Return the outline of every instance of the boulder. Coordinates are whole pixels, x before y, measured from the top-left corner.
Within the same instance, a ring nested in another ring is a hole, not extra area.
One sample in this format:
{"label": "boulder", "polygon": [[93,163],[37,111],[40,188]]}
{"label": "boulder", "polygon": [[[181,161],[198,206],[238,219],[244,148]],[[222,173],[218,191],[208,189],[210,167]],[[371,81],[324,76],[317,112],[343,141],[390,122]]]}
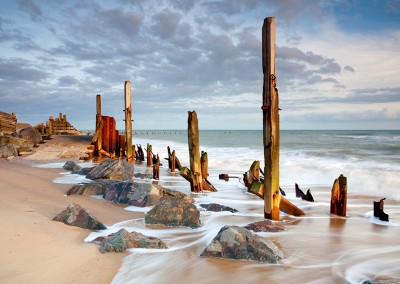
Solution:
{"label": "boulder", "polygon": [[126,229],[122,229],[106,237],[102,237],[96,238],[93,242],[98,244],[99,248],[102,253],[109,252],[123,252],[127,249],[132,248],[137,248],[160,249],[166,249],[167,247],[159,238],[146,236],[138,232],[133,232],[129,233]]}
{"label": "boulder", "polygon": [[64,169],[70,171],[77,171],[82,169],[82,167],[78,165],[73,161],[67,161],[63,166]]}
{"label": "boulder", "polygon": [[157,204],[163,196],[167,196],[175,198],[181,198],[185,199],[189,202],[193,203],[193,199],[183,193],[177,191],[166,189],[161,186],[154,183],[121,182],[116,183],[112,184],[111,183],[103,195],[103,198],[114,202],[126,204],[139,207],[153,206]]}
{"label": "boulder", "polygon": [[282,252],[275,243],[252,232],[242,227],[234,226],[224,226],[213,240],[202,253],[201,256],[223,258],[241,260],[250,260],[273,263],[280,263],[284,257]]}
{"label": "boulder", "polygon": [[0,136],[0,145],[9,144],[13,144],[18,152],[18,154],[22,152],[31,152],[34,145],[33,144],[33,143],[25,139],[12,136]]}
{"label": "boulder", "polygon": [[175,227],[181,227],[179,226],[194,228],[198,228],[200,225],[200,212],[195,205],[186,198],[176,198],[169,196],[164,196],[160,201],[160,202],[145,214],[145,224],[156,224]]}
{"label": "boulder", "polygon": [[211,204],[200,204],[200,206],[208,211],[216,212],[227,211],[234,213],[238,212],[239,211],[235,209],[230,207],[214,203],[209,203]]}
{"label": "boulder", "polygon": [[285,228],[281,225],[271,221],[272,220],[264,220],[262,221],[251,223],[243,227],[249,230],[251,230],[255,232],[279,232],[285,230]]}
{"label": "boulder", "polygon": [[94,167],[84,167],[78,170],[75,170],[71,171],[71,174],[85,175],[86,176],[90,171],[94,169]]}
{"label": "boulder", "polygon": [[117,160],[111,159],[107,159],[89,172],[86,177],[93,180],[98,179],[108,179],[126,181],[131,181],[133,177],[134,173],[134,168],[133,164],[129,163],[125,159]]}
{"label": "boulder", "polygon": [[91,183],[86,183],[73,185],[66,193],[67,196],[72,195],[83,195],[87,196],[96,195],[103,195],[106,191],[111,185],[109,183],[101,182],[95,182]]}
{"label": "boulder", "polygon": [[29,126],[25,128],[20,130],[18,134],[18,137],[25,139],[32,142],[34,146],[37,146],[41,141],[42,143],[42,137],[38,130],[32,127],[33,126]]}
{"label": "boulder", "polygon": [[0,147],[0,158],[5,158],[14,157],[18,156],[18,152],[16,147],[14,145],[10,144],[1,144]]}
{"label": "boulder", "polygon": [[55,217],[52,220],[62,222],[68,225],[80,227],[85,229],[96,230],[102,230],[107,228],[89,213],[86,209],[82,208],[79,204],[72,203],[63,211]]}

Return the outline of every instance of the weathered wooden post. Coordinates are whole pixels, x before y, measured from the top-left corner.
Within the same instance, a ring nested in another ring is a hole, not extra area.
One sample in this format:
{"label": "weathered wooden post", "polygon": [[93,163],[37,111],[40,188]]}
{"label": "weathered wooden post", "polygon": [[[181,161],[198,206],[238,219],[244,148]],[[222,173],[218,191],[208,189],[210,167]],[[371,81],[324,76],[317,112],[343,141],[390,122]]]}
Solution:
{"label": "weathered wooden post", "polygon": [[340,216],[346,217],[347,197],[347,178],[341,174],[338,178],[334,181],[332,189],[331,194],[330,213],[333,214]]}
{"label": "weathered wooden post", "polygon": [[201,171],[203,179],[207,179],[208,175],[208,156],[207,152],[202,151],[201,156]]}
{"label": "weathered wooden post", "polygon": [[279,146],[280,140],[279,131],[279,103],[278,92],[276,88],[275,52],[275,17],[269,17],[264,20],[262,31],[262,64],[264,77],[263,82],[263,103],[262,107],[263,113],[263,133],[264,155],[265,162],[264,175],[264,215],[266,219],[279,220],[280,191],[279,188]]}
{"label": "weathered wooden post", "polygon": [[153,155],[152,152],[152,144],[151,146],[148,142],[146,151],[147,153],[147,166],[149,167],[153,165],[152,156]]}
{"label": "weathered wooden post", "polygon": [[159,174],[160,160],[159,156],[157,153],[157,158],[156,163],[153,164],[153,179],[159,180]]}
{"label": "weathered wooden post", "polygon": [[98,149],[96,149],[98,157],[101,158],[102,156],[101,152],[102,146],[102,129],[103,125],[102,123],[101,104],[101,96],[102,95],[98,94],[96,96],[96,134],[94,135],[97,135],[96,148]]}
{"label": "weathered wooden post", "polygon": [[124,91],[125,95],[125,132],[127,159],[128,162],[134,162],[134,155],[132,149],[132,122],[131,117],[132,119],[131,98],[131,88],[130,81],[125,81]]}
{"label": "weathered wooden post", "polygon": [[171,172],[174,172],[175,171],[176,161],[176,154],[175,150],[173,150],[170,158],[171,159],[170,164],[171,162]]}
{"label": "weathered wooden post", "polygon": [[191,191],[198,192],[202,191],[202,181],[200,161],[200,155],[199,136],[198,121],[196,112],[194,111],[190,112],[189,110],[188,115],[188,143],[189,147],[190,165],[190,169],[192,173],[191,187]]}

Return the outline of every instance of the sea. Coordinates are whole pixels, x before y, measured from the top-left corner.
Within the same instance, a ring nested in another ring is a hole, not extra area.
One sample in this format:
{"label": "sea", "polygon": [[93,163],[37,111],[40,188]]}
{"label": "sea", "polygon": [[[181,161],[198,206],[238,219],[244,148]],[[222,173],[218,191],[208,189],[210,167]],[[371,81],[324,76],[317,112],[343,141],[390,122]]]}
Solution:
{"label": "sea", "polygon": [[[166,159],[168,146],[173,150],[183,166],[189,166],[187,130],[142,130],[133,132],[133,143],[145,148],[151,143],[154,154],[159,154],[163,164],[159,181],[141,179],[136,182],[150,182],[191,195],[200,211],[202,225],[199,229],[150,227],[144,223],[144,217],[109,225],[106,231],[90,233],[85,241],[89,242],[99,236],[108,235],[122,228],[161,238],[170,248],[163,250],[130,249],[112,283],[359,283],[400,283],[400,131],[361,130],[297,131],[281,130],[280,135],[280,186],[286,193],[286,198],[306,212],[306,216],[294,217],[281,212],[279,223],[285,226],[285,231],[256,233],[277,243],[285,255],[285,260],[279,264],[269,264],[250,261],[229,260],[199,257],[201,253],[224,225],[242,226],[264,219],[262,199],[248,192],[243,183],[243,175],[256,159],[264,166],[263,135],[261,130],[200,130],[200,150],[208,153],[209,180],[219,192],[191,193],[189,183],[176,172],[170,173]],[[342,173],[347,179],[347,217],[340,217],[330,214],[330,196],[333,183]],[[222,212],[209,212],[202,209],[200,204],[216,203],[238,209],[238,213]],[[373,202],[384,198],[384,210],[389,216],[388,223],[373,216]],[[308,202],[295,197],[295,183],[306,193],[309,188],[316,202]],[[68,183],[83,182],[78,177],[64,173],[56,182]],[[151,173],[152,169],[143,164],[135,164],[135,172]],[[126,210],[144,213],[151,209],[128,206]],[[228,174],[228,181],[218,179],[220,174]]]}

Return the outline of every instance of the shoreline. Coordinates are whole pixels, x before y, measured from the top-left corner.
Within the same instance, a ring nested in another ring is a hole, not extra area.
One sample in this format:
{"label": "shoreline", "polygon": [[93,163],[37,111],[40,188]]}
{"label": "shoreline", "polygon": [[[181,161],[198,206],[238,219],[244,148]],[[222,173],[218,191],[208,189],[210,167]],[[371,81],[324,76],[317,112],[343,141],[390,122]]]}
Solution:
{"label": "shoreline", "polygon": [[[18,157],[10,160],[0,159],[0,191],[2,195],[0,202],[0,226],[2,230],[0,237],[0,249],[2,253],[0,264],[0,283],[110,283],[122,265],[123,258],[129,253],[100,253],[97,245],[83,242],[92,231],[59,223],[51,219],[73,202],[80,204],[108,227],[122,221],[141,217],[140,213],[124,210],[122,206],[103,200],[85,196],[65,196],[65,192],[73,185],[53,183],[54,178],[59,177],[60,169],[38,168],[32,165],[53,162],[64,162],[78,158],[76,154],[85,149],[89,144],[86,139],[62,137],[55,136],[52,140],[40,145],[32,154],[25,157]],[[56,155],[69,152],[75,155],[64,160]]]}

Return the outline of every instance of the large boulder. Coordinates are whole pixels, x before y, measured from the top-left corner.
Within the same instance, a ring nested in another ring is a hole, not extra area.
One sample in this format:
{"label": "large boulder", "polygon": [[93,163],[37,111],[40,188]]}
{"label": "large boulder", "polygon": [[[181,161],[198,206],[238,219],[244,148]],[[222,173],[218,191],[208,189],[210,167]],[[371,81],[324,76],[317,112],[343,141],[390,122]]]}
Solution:
{"label": "large boulder", "polygon": [[62,222],[68,225],[80,227],[85,229],[96,230],[102,230],[107,228],[94,217],[85,209],[78,204],[72,203],[64,210],[55,217],[52,220]]}
{"label": "large boulder", "polygon": [[166,249],[167,247],[164,242],[157,238],[156,237],[146,236],[138,232],[133,232],[129,233],[126,229],[120,229],[119,231],[110,235],[106,237],[100,237],[96,238],[93,242],[98,244],[99,248],[102,253],[109,252],[123,252],[127,249],[132,248],[137,248],[160,249]]}
{"label": "large boulder", "polygon": [[125,159],[117,160],[111,159],[107,159],[100,164],[89,172],[86,177],[93,180],[98,179],[108,179],[126,181],[131,181],[133,177],[134,173],[134,168],[133,164],[129,163]]}
{"label": "large boulder", "polygon": [[32,142],[34,146],[37,146],[41,141],[42,143],[42,137],[38,130],[36,129],[31,126],[25,128],[20,130],[18,134],[18,137],[25,139]]}
{"label": "large boulder", "polygon": [[213,240],[202,253],[201,256],[243,260],[250,260],[273,263],[280,263],[284,256],[282,252],[274,242],[253,233],[243,227],[233,226],[224,226]]}
{"label": "large boulder", "polygon": [[0,144],[0,158],[5,158],[14,157],[18,156],[18,152],[16,147],[14,145],[10,144]]}
{"label": "large boulder", "polygon": [[155,224],[168,226],[175,227],[183,227],[198,228],[200,225],[200,212],[195,205],[186,198],[182,197],[176,198],[169,196],[164,196],[160,201],[160,202],[145,214],[145,224]]}

